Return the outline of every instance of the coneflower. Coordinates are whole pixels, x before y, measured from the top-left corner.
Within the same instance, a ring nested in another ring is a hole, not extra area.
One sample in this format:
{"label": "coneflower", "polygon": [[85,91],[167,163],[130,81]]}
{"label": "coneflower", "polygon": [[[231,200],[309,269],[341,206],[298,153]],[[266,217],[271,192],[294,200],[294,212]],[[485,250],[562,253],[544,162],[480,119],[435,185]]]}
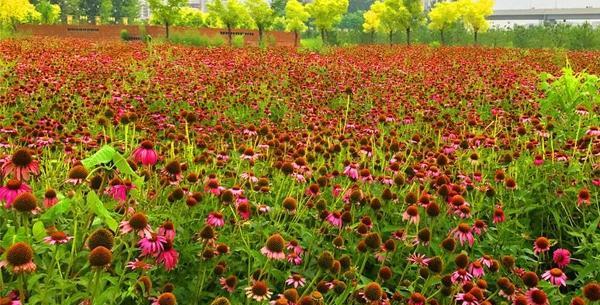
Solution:
{"label": "coneflower", "polygon": [[74,237],[70,236],[69,236],[65,233],[61,231],[57,231],[53,232],[48,236],[44,238],[44,242],[51,245],[60,244],[64,244],[70,241]]}
{"label": "coneflower", "polygon": [[374,282],[373,282],[364,287],[364,297],[370,302],[374,302],[379,301],[384,293],[381,287],[378,283]]}
{"label": "coneflower", "polygon": [[14,199],[13,203],[13,207],[18,211],[24,213],[35,213],[36,209],[38,208],[37,205],[37,199],[32,193],[28,192],[21,194]]}
{"label": "coneflower", "polygon": [[25,148],[20,148],[13,153],[9,160],[2,165],[1,171],[3,176],[12,175],[16,180],[25,181],[29,180],[31,174],[35,175],[39,175],[39,165],[38,161],[34,159],[29,150]]}
{"label": "coneflower", "polygon": [[418,224],[420,219],[419,212],[417,206],[413,204],[409,206],[403,214],[403,219],[404,221],[408,221],[409,223]]}
{"label": "coneflower", "polygon": [[132,155],[136,163],[140,163],[145,166],[151,166],[157,163],[158,159],[158,155],[154,149],[154,144],[150,141],[146,140],[141,142],[140,146],[133,151]]}
{"label": "coneflower", "polygon": [[210,304],[211,305],[231,305],[231,303],[227,298],[223,297],[217,297],[217,298],[213,300]]}
{"label": "coneflower", "polygon": [[585,203],[588,207],[591,203],[591,196],[589,190],[585,189],[583,189],[579,191],[578,195],[578,199],[577,203],[579,207],[583,203]]}
{"label": "coneflower", "polygon": [[112,261],[112,251],[102,246],[98,246],[93,249],[90,253],[88,257],[89,262],[92,267],[105,267],[109,265]]}
{"label": "coneflower", "polygon": [[550,248],[550,241],[545,237],[538,237],[534,242],[534,248],[533,246],[534,252],[534,254],[538,254],[540,253],[547,252]]}
{"label": "coneflower", "polygon": [[263,281],[253,281],[252,285],[248,287],[244,288],[247,297],[255,300],[259,302],[261,302],[267,300],[271,298],[272,293],[269,289],[267,283]]}
{"label": "coneflower", "polygon": [[129,220],[125,220],[120,223],[120,230],[122,234],[126,234],[131,232],[135,232],[141,237],[149,236],[153,233],[149,224],[148,225],[148,220],[146,215],[139,212],[132,215]]}
{"label": "coneflower", "polygon": [[102,228],[93,232],[88,239],[87,244],[89,249],[92,250],[97,247],[102,246],[108,249],[112,249],[114,242],[114,234],[108,230]]}
{"label": "coneflower", "polygon": [[261,249],[261,253],[266,256],[270,259],[277,260],[282,260],[286,258],[285,252],[284,251],[286,242],[280,234],[272,234],[267,240],[264,247]]}
{"label": "coneflower", "polygon": [[87,179],[88,173],[87,169],[83,166],[83,165],[79,164],[71,168],[68,173],[68,178],[66,181],[72,184],[78,185],[81,184]]}
{"label": "coneflower", "polygon": [[290,275],[285,282],[287,284],[285,285],[291,286],[295,288],[301,287],[305,287],[304,286],[306,282],[305,278],[300,275],[301,274],[295,273],[291,275]]}
{"label": "coneflower", "polygon": [[5,208],[11,208],[15,198],[24,193],[31,192],[31,188],[25,183],[15,179],[11,179],[7,181],[5,186],[0,187],[0,201],[5,201]]}
{"label": "coneflower", "polygon": [[165,292],[160,295],[159,296],[153,304],[154,305],[176,305],[177,303],[176,298],[174,294],[170,292]]}
{"label": "coneflower", "polygon": [[463,245],[468,242],[469,246],[473,246],[474,242],[474,239],[471,226],[465,223],[461,223],[458,227],[453,230],[453,234],[455,238],[459,240],[462,246]]}
{"label": "coneflower", "polygon": [[236,289],[238,281],[238,279],[235,275],[231,275],[227,277],[221,277],[219,281],[220,284],[223,289],[231,293],[232,292]]}
{"label": "coneflower", "polygon": [[35,271],[37,267],[33,260],[33,250],[30,245],[24,242],[17,242],[10,247],[6,252],[6,263],[12,268],[12,272],[16,274],[26,273],[30,273]]}
{"label": "coneflower", "polygon": [[522,280],[525,285],[530,288],[536,287],[538,284],[539,279],[536,273],[535,272],[527,271],[529,272],[525,272],[521,277]]}
{"label": "coneflower", "polygon": [[427,298],[420,293],[419,292],[415,292],[411,294],[408,300],[408,304],[411,305],[425,305],[427,301]]}
{"label": "coneflower", "polygon": [[549,281],[551,283],[556,286],[566,286],[566,283],[567,277],[561,269],[557,268],[553,268],[549,270],[542,274],[542,278],[545,280]]}
{"label": "coneflower", "polygon": [[44,194],[43,204],[46,209],[47,209],[53,206],[57,203],[58,203],[57,192],[52,189],[48,189]]}
{"label": "coneflower", "polygon": [[599,301],[600,299],[600,284],[598,283],[589,283],[583,287],[583,295],[589,300],[593,302],[595,301]]}
{"label": "coneflower", "polygon": [[549,302],[547,296],[545,292],[537,288],[532,288],[526,292],[526,296],[529,302],[529,305],[545,305],[549,304]]}

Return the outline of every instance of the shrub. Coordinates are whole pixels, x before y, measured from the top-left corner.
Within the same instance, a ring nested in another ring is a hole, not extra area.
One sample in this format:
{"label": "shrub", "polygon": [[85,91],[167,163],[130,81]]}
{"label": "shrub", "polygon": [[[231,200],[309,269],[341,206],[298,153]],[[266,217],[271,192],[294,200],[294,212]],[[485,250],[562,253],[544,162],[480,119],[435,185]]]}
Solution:
{"label": "shrub", "polygon": [[191,31],[180,32],[176,32],[172,33],[170,38],[170,42],[177,44],[188,45],[192,46],[205,47],[214,47],[223,46],[224,42],[223,38],[219,36],[211,37],[206,36],[202,35],[196,31],[190,30]]}
{"label": "shrub", "polygon": [[129,34],[128,30],[124,29],[123,28],[120,32],[120,38],[125,41],[129,41],[131,38],[130,34]]}

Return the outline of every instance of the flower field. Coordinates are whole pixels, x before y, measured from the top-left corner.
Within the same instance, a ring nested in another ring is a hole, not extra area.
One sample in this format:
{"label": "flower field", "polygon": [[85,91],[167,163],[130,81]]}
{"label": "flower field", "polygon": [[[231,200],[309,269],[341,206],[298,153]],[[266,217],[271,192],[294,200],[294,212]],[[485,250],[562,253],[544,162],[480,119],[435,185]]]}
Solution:
{"label": "flower field", "polygon": [[600,53],[460,47],[367,47],[335,48],[322,55],[287,49],[188,48],[163,44],[151,45],[44,38],[0,41],[0,266],[0,305],[33,304],[214,304],[336,305],[345,304],[433,304],[488,305],[600,304],[600,93]]}

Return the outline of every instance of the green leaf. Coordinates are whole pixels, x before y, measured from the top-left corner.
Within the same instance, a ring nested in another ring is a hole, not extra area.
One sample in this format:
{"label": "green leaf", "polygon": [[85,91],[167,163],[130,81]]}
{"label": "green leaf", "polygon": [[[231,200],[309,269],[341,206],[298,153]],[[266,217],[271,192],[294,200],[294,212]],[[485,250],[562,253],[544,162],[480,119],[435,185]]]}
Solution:
{"label": "green leaf", "polygon": [[98,165],[107,163],[113,160],[115,154],[117,154],[116,150],[112,147],[108,145],[105,145],[98,151],[90,157],[82,160],[82,164],[88,169],[93,169]]}
{"label": "green leaf", "polygon": [[43,213],[40,219],[43,221],[46,221],[51,222],[57,219],[57,217],[69,211],[72,204],[72,200],[69,198],[65,198],[61,200],[57,203],[57,204],[48,209],[45,213]]}
{"label": "green leaf", "polygon": [[42,221],[38,220],[39,221],[35,222],[32,228],[32,232],[35,239],[39,241],[40,241],[46,236],[46,232],[44,224]]}
{"label": "green leaf", "polygon": [[91,210],[93,211],[95,215],[102,219],[103,221],[111,230],[116,231],[118,226],[118,222],[111,216],[109,211],[107,210],[102,202],[95,192],[89,192],[87,196],[87,201]]}

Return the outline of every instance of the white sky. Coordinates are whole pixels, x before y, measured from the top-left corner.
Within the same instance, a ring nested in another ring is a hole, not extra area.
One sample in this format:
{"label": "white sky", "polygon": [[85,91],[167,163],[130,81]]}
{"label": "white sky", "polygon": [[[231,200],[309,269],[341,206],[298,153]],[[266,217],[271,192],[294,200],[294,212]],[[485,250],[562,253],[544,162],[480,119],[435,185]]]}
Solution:
{"label": "white sky", "polygon": [[589,7],[600,8],[600,0],[496,0],[496,4],[495,9],[510,9],[549,8],[584,8]]}

